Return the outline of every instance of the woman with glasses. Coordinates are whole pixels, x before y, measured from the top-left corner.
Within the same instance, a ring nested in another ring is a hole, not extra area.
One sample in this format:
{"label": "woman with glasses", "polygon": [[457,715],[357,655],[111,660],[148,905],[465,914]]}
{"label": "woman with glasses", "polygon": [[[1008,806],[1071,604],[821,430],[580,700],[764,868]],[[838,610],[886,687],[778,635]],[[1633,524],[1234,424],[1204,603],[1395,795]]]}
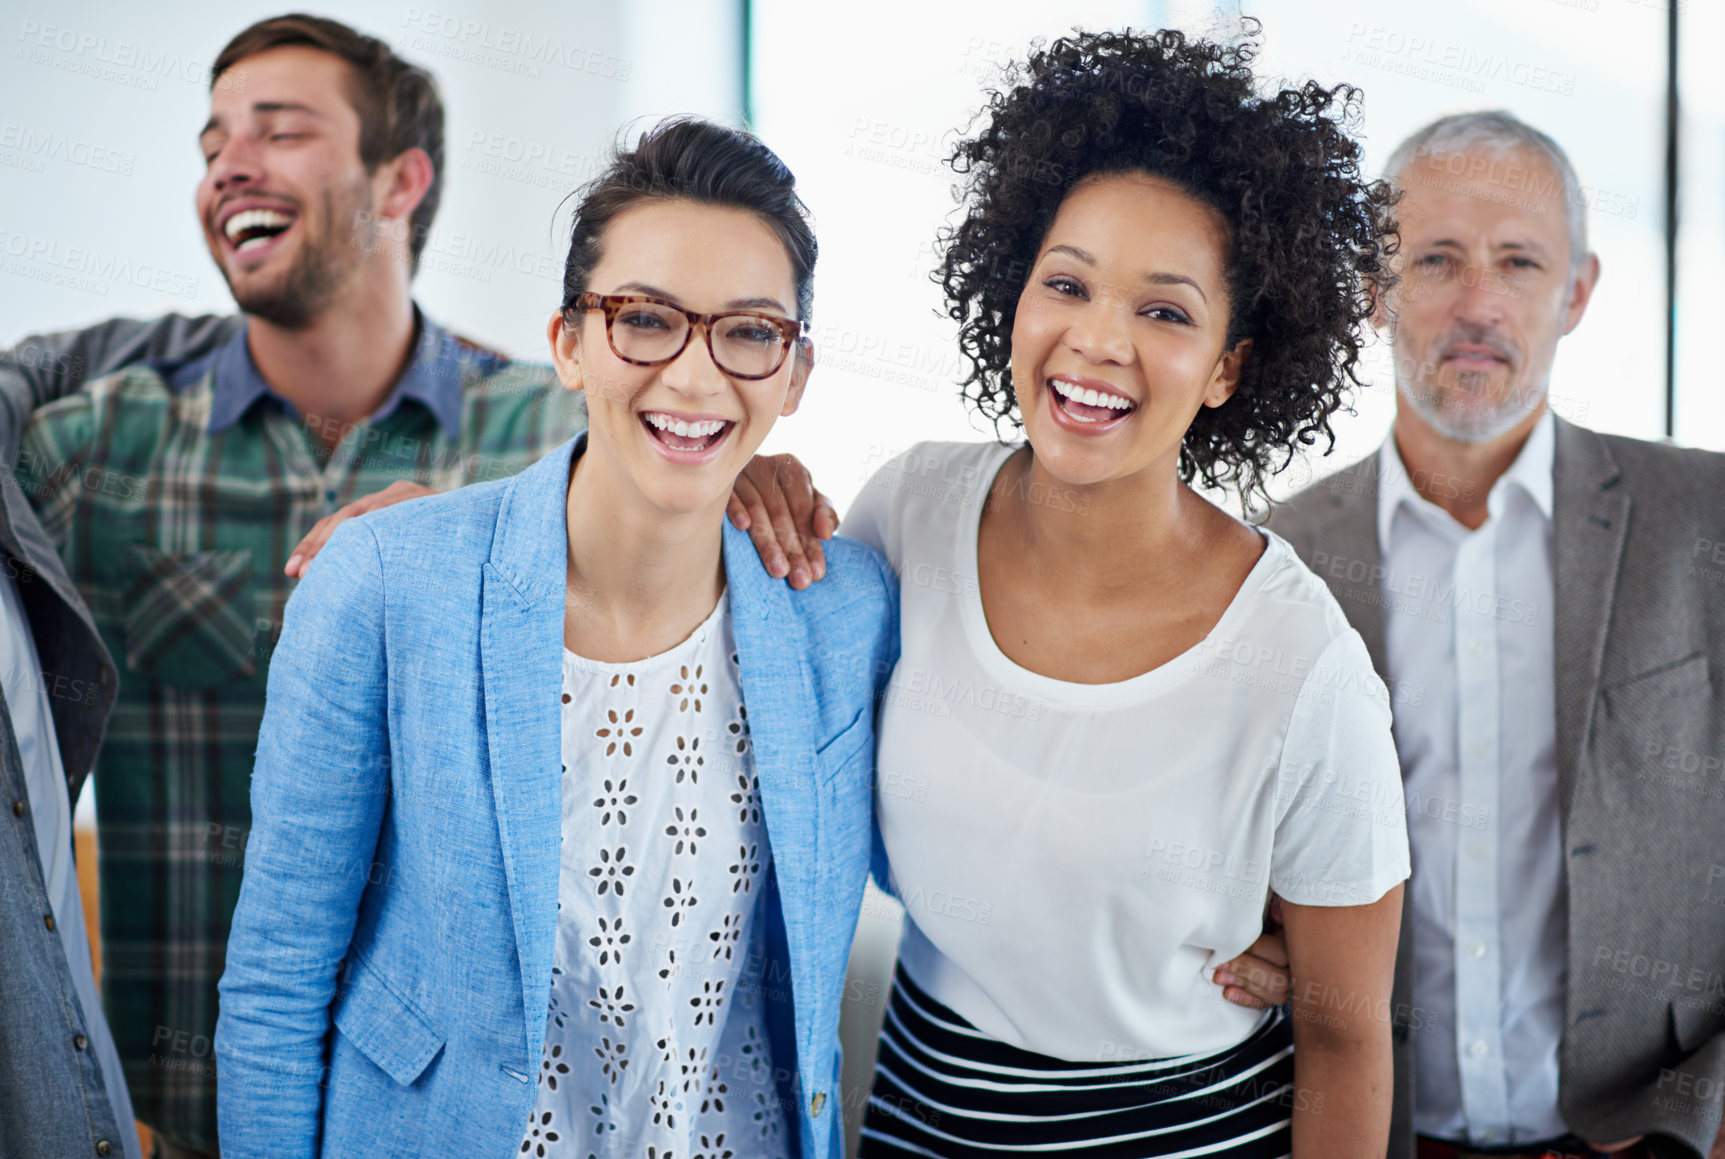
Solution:
{"label": "woman with glasses", "polygon": [[219,1114],[225,1156],[490,1155],[655,1157],[837,1155],[840,1123],[836,1034],[844,968],[868,867],[874,700],[897,653],[896,587],[879,556],[855,544],[835,544],[831,580],[798,593],[764,574],[748,539],[722,518],[736,476],[779,417],[797,409],[814,356],[806,336],[816,245],[789,171],[753,137],[701,121],[677,121],[650,131],[582,193],[549,344],[562,385],[585,393],[590,430],[515,478],[392,507],[342,525],[292,599],[274,663],[253,784],[254,829],[221,992]]}
{"label": "woman with glasses", "polygon": [[[1229,47],[1162,34],[1089,33],[1058,40],[1010,74],[953,160],[966,186],[962,219],[947,235],[940,277],[970,370],[966,397],[981,416],[1023,431],[1017,442],[916,444],[865,484],[842,529],[885,553],[901,579],[902,653],[882,708],[877,819],[906,924],[864,1129],[864,1156],[1228,1156],[1379,1159],[1387,1143],[1391,1086],[1389,994],[1408,850],[1387,696],[1362,643],[1324,586],[1281,540],[1234,518],[1192,489],[1196,481],[1262,496],[1264,481],[1327,429],[1356,363],[1372,284],[1384,270],[1388,191],[1360,180],[1358,145],[1344,132],[1355,96],[1313,84],[1261,95],[1251,74],[1252,42]],[[1232,1005],[1210,975],[1259,936],[1271,890],[1281,897],[1294,986],[1291,1014]]]}

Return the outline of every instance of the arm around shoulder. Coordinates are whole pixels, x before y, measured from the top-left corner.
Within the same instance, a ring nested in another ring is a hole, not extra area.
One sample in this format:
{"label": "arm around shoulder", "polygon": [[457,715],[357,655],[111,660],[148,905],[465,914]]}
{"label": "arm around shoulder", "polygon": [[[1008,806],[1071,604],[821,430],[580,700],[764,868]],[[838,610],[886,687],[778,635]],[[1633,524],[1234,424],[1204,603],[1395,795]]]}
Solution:
{"label": "arm around shoulder", "polygon": [[320,562],[289,599],[281,642],[273,655],[252,788],[253,827],[220,990],[221,1013],[215,1043],[221,1077],[218,1112],[223,1154],[229,1156],[316,1156],[322,1112],[322,1068],[339,968],[348,951],[387,799],[390,759],[387,729],[387,658],[384,643],[384,580],[376,541],[366,525],[354,521],[333,536]]}

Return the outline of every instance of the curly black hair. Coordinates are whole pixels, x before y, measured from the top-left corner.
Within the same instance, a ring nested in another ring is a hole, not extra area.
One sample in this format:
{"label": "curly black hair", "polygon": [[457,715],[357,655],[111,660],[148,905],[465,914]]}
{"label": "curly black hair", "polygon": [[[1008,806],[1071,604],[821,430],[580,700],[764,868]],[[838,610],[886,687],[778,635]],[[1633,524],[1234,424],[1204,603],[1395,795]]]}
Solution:
{"label": "curly black hair", "polygon": [[1010,67],[982,110],[983,129],[957,145],[948,162],[961,177],[962,221],[940,233],[944,258],[932,278],[942,286],[969,370],[961,385],[965,399],[996,426],[1023,427],[1011,380],[1011,338],[1018,299],[1058,208],[1077,182],[1095,174],[1142,173],[1170,181],[1219,212],[1229,225],[1230,324],[1225,346],[1253,339],[1235,395],[1218,408],[1201,408],[1183,439],[1178,470],[1183,481],[1238,487],[1243,503],[1264,492],[1265,480],[1323,434],[1335,445],[1329,421],[1357,376],[1362,324],[1370,315],[1373,287],[1388,284],[1395,195],[1386,184],[1361,178],[1359,145],[1348,134],[1358,121],[1360,93],[1350,85],[1323,88],[1314,81],[1259,97],[1251,71],[1259,25],[1248,19],[1243,40],[1224,46],[1179,33],[1074,32]]}

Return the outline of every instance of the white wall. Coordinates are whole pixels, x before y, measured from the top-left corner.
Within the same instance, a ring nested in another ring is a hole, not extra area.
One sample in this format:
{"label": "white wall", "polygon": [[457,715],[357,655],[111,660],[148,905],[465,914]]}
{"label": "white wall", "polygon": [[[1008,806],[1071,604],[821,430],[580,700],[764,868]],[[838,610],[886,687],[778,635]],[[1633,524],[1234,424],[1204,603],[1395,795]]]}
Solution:
{"label": "white wall", "polygon": [[[918,438],[973,438],[979,433],[951,386],[961,366],[930,282],[933,233],[952,211],[951,176],[940,162],[1001,62],[1076,24],[1208,27],[1217,9],[1207,0],[1078,0],[1055,7],[1018,0],[940,4],[887,0],[865,7],[755,0],[755,126],[798,173],[822,237],[815,330],[824,357],[802,413],[776,430],[768,448],[801,452],[842,508],[880,458]],[[1603,429],[1650,437],[1663,427],[1661,202],[1664,0],[1461,0],[1438,9],[1421,0],[1244,1],[1265,23],[1264,73],[1353,81],[1365,91],[1362,128],[1373,167],[1407,131],[1440,112],[1504,105],[1552,132],[1572,153],[1594,201],[1590,227],[1606,271],[1588,320],[1561,348],[1552,390],[1561,411]],[[541,357],[543,320],[556,301],[568,212],[558,203],[589,174],[622,125],[669,112],[695,112],[734,122],[740,110],[740,5],[733,0],[576,1],[356,0],[339,14],[436,71],[449,109],[447,192],[415,291],[435,316],[470,336],[522,356]],[[204,251],[190,203],[201,165],[194,140],[207,110],[206,65],[231,34],[278,5],[191,0],[167,6],[15,0],[0,29],[0,340],[118,314],[231,309],[225,286]],[[1717,270],[1724,264],[1725,88],[1699,48],[1721,18],[1712,5],[1685,5],[1689,132],[1678,440],[1725,447],[1725,403],[1705,333],[1724,298]],[[1338,419],[1339,452],[1289,474],[1285,488],[1364,453],[1386,429],[1393,400],[1381,349],[1356,415]]]}
{"label": "white wall", "polygon": [[[333,16],[381,38],[437,76],[447,109],[446,190],[414,290],[431,314],[469,336],[522,356],[543,357],[545,320],[557,305],[568,220],[558,203],[588,176],[622,125],[646,113],[693,112],[735,122],[740,110],[740,22],[735,4],[664,0],[622,6],[590,0],[514,0],[502,5],[465,0],[348,0]],[[116,315],[233,309],[225,285],[205,250],[191,202],[203,166],[196,139],[208,111],[207,65],[232,35],[256,19],[293,9],[284,2],[185,0],[171,4],[15,0],[0,27],[5,46],[0,88],[0,341]]]}
{"label": "white wall", "polygon": [[[1604,276],[1586,321],[1560,348],[1551,390],[1559,413],[1608,431],[1652,438],[1662,432],[1664,379],[1662,209],[1665,6],[1675,0],[1390,0],[1250,0],[1222,5],[1203,0],[1077,0],[1057,6],[1018,0],[952,6],[889,0],[863,7],[757,0],[756,127],[795,169],[819,221],[823,251],[817,280],[816,333],[824,358],[801,413],[774,430],[768,449],[797,451],[816,469],[817,482],[843,506],[883,458],[919,439],[979,437],[952,384],[961,367],[929,273],[934,233],[952,211],[951,174],[940,164],[1003,59],[1022,56],[1033,36],[1054,36],[1077,25],[1175,26],[1202,32],[1241,8],[1264,24],[1260,75],[1352,82],[1365,93],[1360,128],[1373,175],[1403,136],[1435,116],[1467,109],[1506,107],[1555,136],[1572,155],[1591,200],[1591,244],[1603,257]],[[1692,328],[1711,326],[1704,302],[1718,302],[1722,224],[1720,82],[1700,76],[1709,41],[1688,36],[1691,81],[1709,85],[1712,103],[1695,107],[1690,160],[1712,175],[1689,193],[1694,212],[1685,244],[1702,246],[1685,282]],[[1281,495],[1368,452],[1386,433],[1394,402],[1386,349],[1372,349],[1369,388],[1355,396],[1357,414],[1338,416],[1336,454],[1301,460],[1275,487]],[[1725,447],[1725,396],[1700,335],[1681,381],[1679,441]],[[1685,18],[1699,35],[1718,20],[1685,3]]]}

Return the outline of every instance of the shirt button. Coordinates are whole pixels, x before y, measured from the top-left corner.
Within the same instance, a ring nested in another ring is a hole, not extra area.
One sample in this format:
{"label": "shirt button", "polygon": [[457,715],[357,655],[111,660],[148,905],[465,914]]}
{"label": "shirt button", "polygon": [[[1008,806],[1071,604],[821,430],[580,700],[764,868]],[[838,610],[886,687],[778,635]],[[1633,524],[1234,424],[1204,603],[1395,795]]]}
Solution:
{"label": "shirt button", "polygon": [[1469,951],[1474,957],[1479,958],[1484,956],[1486,952],[1486,946],[1480,942],[1474,942],[1469,946]]}
{"label": "shirt button", "polygon": [[47,914],[44,919],[47,930],[52,931],[56,929],[56,925],[55,920],[52,914]]}
{"label": "shirt button", "polygon": [[106,1156],[110,1154],[111,1148],[109,1143],[105,1140],[101,1140],[96,1145],[96,1153],[100,1156]]}
{"label": "shirt button", "polygon": [[87,1046],[87,1038],[81,1034],[76,1034],[73,1041],[75,1048],[79,1051],[85,1050]]}
{"label": "shirt button", "polygon": [[1478,656],[1484,653],[1485,648],[1482,642],[1476,640],[1471,642],[1467,646],[1467,652],[1471,655]]}
{"label": "shirt button", "polygon": [[824,1092],[817,1092],[813,1097],[811,1104],[811,1115],[814,1117],[819,1117],[824,1107],[826,1097]]}
{"label": "shirt button", "polygon": [[21,800],[16,800],[11,804],[12,811],[16,817],[22,817],[25,810],[25,803]]}
{"label": "shirt button", "polygon": [[335,502],[338,496],[338,492],[336,488],[331,488],[326,491],[326,501],[333,503]]}
{"label": "shirt button", "polygon": [[1484,1057],[1489,1052],[1489,1047],[1484,1041],[1476,1040],[1468,1047],[1468,1052],[1471,1057],[1478,1058]]}

